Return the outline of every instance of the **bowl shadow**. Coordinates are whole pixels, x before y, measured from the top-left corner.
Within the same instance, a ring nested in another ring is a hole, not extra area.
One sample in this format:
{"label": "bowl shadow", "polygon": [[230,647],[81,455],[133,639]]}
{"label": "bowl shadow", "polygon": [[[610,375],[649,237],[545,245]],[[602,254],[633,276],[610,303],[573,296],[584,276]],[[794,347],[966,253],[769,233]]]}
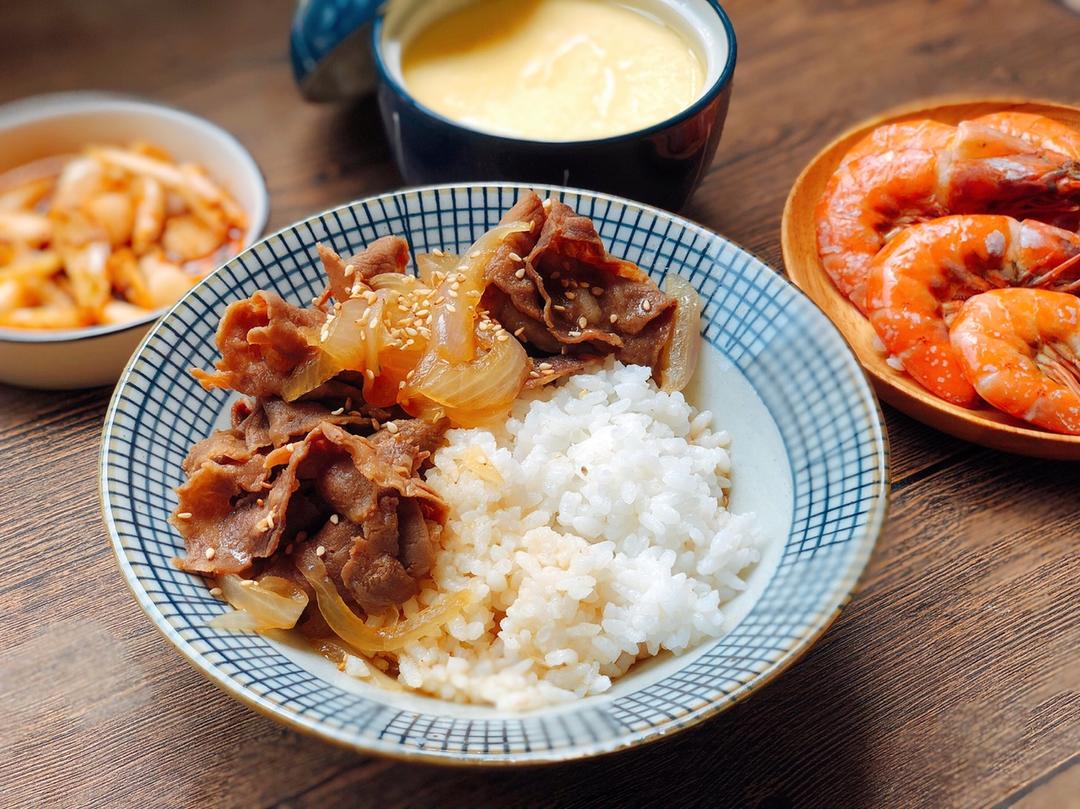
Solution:
{"label": "bowl shadow", "polygon": [[858,657],[858,636],[845,630],[843,618],[806,657],[756,695],[703,724],[663,741],[596,759],[512,770],[479,768],[455,769],[426,765],[395,763],[376,769],[369,758],[341,771],[307,795],[293,796],[288,805],[331,805],[361,791],[380,795],[388,805],[438,805],[445,808],[485,806],[741,806],[771,809],[811,806],[868,805],[868,786],[860,762],[869,746],[869,704],[853,687],[857,678],[850,662]]}

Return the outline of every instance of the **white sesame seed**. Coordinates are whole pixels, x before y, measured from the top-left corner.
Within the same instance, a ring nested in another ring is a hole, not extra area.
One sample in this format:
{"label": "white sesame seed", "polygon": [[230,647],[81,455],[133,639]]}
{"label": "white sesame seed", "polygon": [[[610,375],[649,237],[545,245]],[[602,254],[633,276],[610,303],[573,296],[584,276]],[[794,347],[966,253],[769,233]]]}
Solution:
{"label": "white sesame seed", "polygon": [[644,299],[642,303],[642,307],[645,312],[651,311],[652,305],[648,299]]}
{"label": "white sesame seed", "polygon": [[387,421],[384,426],[389,433],[394,434],[398,433],[399,431],[398,425],[393,421]]}
{"label": "white sesame seed", "polygon": [[376,374],[372,369],[369,368],[364,371],[365,376],[367,377],[369,381],[374,381]]}
{"label": "white sesame seed", "polygon": [[571,291],[566,291],[565,296],[570,300],[574,300],[576,297],[576,293],[575,293]]}
{"label": "white sesame seed", "polygon": [[513,332],[514,336],[519,338],[523,335],[525,331],[525,327],[523,325]]}
{"label": "white sesame seed", "polygon": [[480,250],[475,250],[471,252],[470,251],[469,256],[471,258],[478,258],[482,255]]}
{"label": "white sesame seed", "polygon": [[347,264],[344,269],[344,277],[348,278],[352,276],[355,271],[355,267],[351,264]]}
{"label": "white sesame seed", "polygon": [[205,549],[205,559],[209,560],[215,559],[216,551],[213,547],[209,547]]}
{"label": "white sesame seed", "polygon": [[338,514],[334,513],[329,518],[330,522],[335,525],[339,524],[340,518]]}
{"label": "white sesame seed", "polygon": [[181,512],[175,515],[177,519],[186,520],[192,517],[192,512]]}
{"label": "white sesame seed", "polygon": [[325,546],[319,545],[316,549],[316,555],[319,557],[323,557],[326,552]]}
{"label": "white sesame seed", "polygon": [[444,256],[445,254],[443,250],[438,248],[435,248],[432,252],[433,255],[440,257]]}
{"label": "white sesame seed", "polygon": [[595,296],[602,296],[605,290],[601,287],[592,287],[590,291]]}
{"label": "white sesame seed", "polygon": [[549,362],[541,362],[537,367],[541,370],[549,370],[554,366]]}
{"label": "white sesame seed", "polygon": [[523,267],[518,269],[515,273],[515,277],[519,279],[524,279],[526,274],[525,268]]}
{"label": "white sesame seed", "polygon": [[522,257],[515,252],[510,252],[508,256],[512,261],[519,262],[523,261]]}
{"label": "white sesame seed", "polygon": [[553,305],[553,309],[560,312],[565,312],[566,310],[566,306],[558,304],[554,304],[556,305]]}
{"label": "white sesame seed", "polygon": [[344,409],[343,406],[331,411],[331,415],[340,415],[344,413]]}
{"label": "white sesame seed", "polygon": [[209,590],[209,594],[213,597],[218,598],[222,598],[223,592],[221,588],[215,586]]}
{"label": "white sesame seed", "polygon": [[609,319],[610,323],[615,324],[618,320],[618,315],[613,313],[609,316]]}

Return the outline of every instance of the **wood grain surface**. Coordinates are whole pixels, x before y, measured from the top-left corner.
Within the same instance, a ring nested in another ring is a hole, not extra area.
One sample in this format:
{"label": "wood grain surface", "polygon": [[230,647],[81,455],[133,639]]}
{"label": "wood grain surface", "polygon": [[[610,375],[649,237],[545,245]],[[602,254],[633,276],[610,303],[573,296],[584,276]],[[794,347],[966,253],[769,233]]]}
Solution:
{"label": "wood grain surface", "polygon": [[[158,635],[127,593],[106,542],[95,493],[95,461],[108,390],[42,393],[0,389],[0,806],[378,806],[668,806],[805,807],[1076,806],[1080,780],[1080,466],[1003,455],[949,438],[886,408],[893,453],[894,504],[888,526],[850,608],[806,657],[762,692],[696,729],[641,750],[572,765],[510,772],[456,771],[364,758],[290,732],[234,702],[201,679]],[[1051,0],[875,0],[728,0],[740,41],[731,116],[714,165],[685,213],[780,266],[779,225],[784,198],[803,165],[840,131],[886,107],[934,94],[1029,95],[1075,103],[1080,97],[1080,17]],[[3,2],[0,9],[0,102],[46,91],[88,88],[134,92],[183,106],[230,129],[249,147],[267,176],[273,229],[330,205],[399,185],[371,100],[342,106],[307,106],[294,90],[286,56],[290,0]]]}

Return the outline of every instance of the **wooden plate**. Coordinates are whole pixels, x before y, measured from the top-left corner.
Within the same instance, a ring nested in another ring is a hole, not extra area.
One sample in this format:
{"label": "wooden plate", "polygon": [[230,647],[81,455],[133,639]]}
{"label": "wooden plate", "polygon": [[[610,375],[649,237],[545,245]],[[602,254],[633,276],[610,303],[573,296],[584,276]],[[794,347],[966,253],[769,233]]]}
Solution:
{"label": "wooden plate", "polygon": [[854,350],[882,399],[919,421],[954,436],[990,448],[1043,458],[1080,460],[1080,436],[1061,435],[1033,428],[988,406],[970,410],[946,402],[929,393],[905,373],[891,368],[874,346],[874,332],[868,320],[837,291],[822,266],[817,253],[814,212],[827,183],[845,153],[870,130],[882,124],[909,119],[928,118],[951,124],[997,111],[1015,110],[1048,116],[1080,129],[1080,108],[1063,104],[1012,99],[957,100],[939,99],[898,107],[854,127],[836,139],[818,154],[798,177],[787,199],[782,222],[782,249],[788,276],[826,313]]}

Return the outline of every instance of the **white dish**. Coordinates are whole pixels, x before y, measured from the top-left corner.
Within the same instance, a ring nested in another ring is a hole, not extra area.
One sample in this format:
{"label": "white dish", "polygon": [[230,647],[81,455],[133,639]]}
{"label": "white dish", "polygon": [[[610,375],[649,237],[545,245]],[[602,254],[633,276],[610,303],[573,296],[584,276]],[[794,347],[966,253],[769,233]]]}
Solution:
{"label": "white dish", "polygon": [[284,639],[214,631],[205,622],[224,609],[201,578],[178,570],[169,561],[183,551],[183,541],[168,523],[186,449],[211,431],[231,398],[221,391],[205,392],[187,371],[192,367],[209,367],[217,355],[212,337],[223,306],[263,288],[300,303],[319,293],[326,283],[314,249],[319,241],[351,254],[381,235],[404,234],[417,253],[438,247],[459,252],[499,219],[526,187],[509,183],[427,187],[369,198],[311,217],[257,244],[191,291],[149,334],[123,375],[106,418],[101,459],[101,494],[106,521],[125,581],[157,629],[208,679],[250,707],[300,730],[362,752],[443,763],[512,765],[581,758],[646,743],[702,721],[754,692],[808,649],[846,604],[884,522],[888,484],[886,436],[876,401],[856,361],[834,327],[804,296],[749,254],[723,238],[672,214],[608,195],[558,187],[539,187],[541,196],[553,194],[593,221],[611,252],[639,263],[658,281],[672,271],[691,281],[703,300],[703,353],[688,395],[692,403],[715,412],[715,425],[731,433],[733,511],[755,511],[772,544],[750,578],[748,591],[726,610],[730,633],[677,656],[666,655],[635,667],[605,694],[522,713],[382,690],[342,676],[333,666]]}
{"label": "white dish", "polygon": [[[0,173],[46,156],[75,153],[90,143],[126,145],[134,140],[145,140],[164,147],[180,159],[200,164],[228,189],[249,218],[242,248],[250,247],[263,231],[268,215],[268,196],[262,175],[250,154],[232,135],[208,121],[169,106],[103,93],[73,93],[39,96],[0,107]],[[129,356],[154,321],[164,313],[164,309],[142,319],[120,325],[58,331],[31,331],[0,328],[0,382],[43,389],[71,389],[115,383]]]}

